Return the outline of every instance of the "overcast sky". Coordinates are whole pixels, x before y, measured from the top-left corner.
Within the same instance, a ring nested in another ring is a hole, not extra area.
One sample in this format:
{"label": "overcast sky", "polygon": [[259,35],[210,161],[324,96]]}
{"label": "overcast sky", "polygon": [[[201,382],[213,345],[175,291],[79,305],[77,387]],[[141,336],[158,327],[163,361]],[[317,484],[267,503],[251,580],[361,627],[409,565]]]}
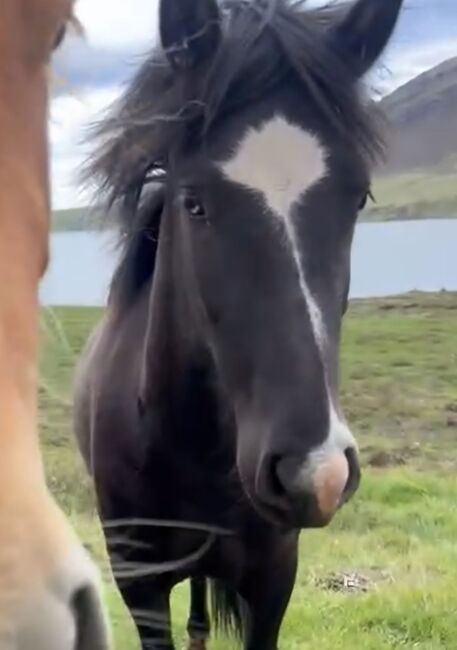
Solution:
{"label": "overcast sky", "polygon": [[[122,90],[123,86],[136,69],[157,38],[157,0],[77,0],[76,11],[86,31],[85,40],[69,35],[54,60],[56,82],[51,114],[52,176],[53,202],[55,209],[87,204],[87,198],[78,191],[75,177],[85,153],[80,143],[84,127],[98,116]],[[387,92],[423,71],[452,56],[457,56],[457,0],[405,0],[405,7],[394,39],[382,62],[389,69],[377,78],[379,90]]]}

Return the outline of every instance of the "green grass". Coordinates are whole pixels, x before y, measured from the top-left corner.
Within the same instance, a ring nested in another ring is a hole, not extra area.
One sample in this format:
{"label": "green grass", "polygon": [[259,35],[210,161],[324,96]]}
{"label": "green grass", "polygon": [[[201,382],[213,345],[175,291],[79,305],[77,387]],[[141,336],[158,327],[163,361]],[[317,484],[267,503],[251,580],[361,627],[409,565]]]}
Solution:
{"label": "green grass", "polygon": [[376,200],[376,204],[370,204],[361,216],[363,221],[392,220],[402,220],[426,218],[457,217],[457,161],[452,161],[442,167],[427,171],[421,171],[389,177],[381,177],[374,180],[373,191]]}
{"label": "green grass", "polygon": [[[282,650],[398,650],[451,650],[456,647],[457,627],[457,425],[457,294],[413,295],[397,299],[353,302],[346,322],[342,358],[342,391],[346,414],[359,439],[365,473],[359,493],[326,530],[304,532],[301,539],[301,563],[295,591],[283,628]],[[86,337],[101,312],[91,309],[57,309],[43,313],[45,340],[42,357],[40,397],[42,433],[48,476],[53,491],[102,567],[106,579],[107,596],[115,632],[117,650],[139,650],[130,620],[112,583],[94,510],[91,489],[70,435],[70,387],[74,362]],[[177,588],[174,601],[176,639],[181,646],[187,611],[187,585]],[[343,576],[355,574],[355,585],[366,585],[366,590],[338,588]],[[233,644],[219,639],[210,646],[215,650],[230,650]]]}

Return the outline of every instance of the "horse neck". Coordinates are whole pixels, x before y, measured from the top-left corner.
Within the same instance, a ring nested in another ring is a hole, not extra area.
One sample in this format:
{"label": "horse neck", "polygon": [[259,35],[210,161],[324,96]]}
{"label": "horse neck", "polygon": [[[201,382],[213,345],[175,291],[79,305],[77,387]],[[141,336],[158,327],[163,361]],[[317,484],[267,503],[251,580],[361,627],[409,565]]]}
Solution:
{"label": "horse neck", "polygon": [[0,166],[0,252],[0,350],[2,364],[0,378],[0,394],[3,398],[0,413],[0,456],[9,472],[16,466],[9,461],[18,454],[22,464],[29,457],[29,474],[41,478],[42,472],[36,431],[37,419],[36,377],[39,322],[37,291],[39,281],[47,261],[47,225],[48,203],[45,160],[46,150],[41,129],[36,128],[38,123],[45,123],[46,102],[43,97],[44,84],[38,73],[30,78],[29,84],[18,84],[10,70],[8,75],[2,75],[3,94],[9,97],[8,106],[15,106],[13,110],[4,105],[0,107],[0,128],[2,152],[5,161]]}

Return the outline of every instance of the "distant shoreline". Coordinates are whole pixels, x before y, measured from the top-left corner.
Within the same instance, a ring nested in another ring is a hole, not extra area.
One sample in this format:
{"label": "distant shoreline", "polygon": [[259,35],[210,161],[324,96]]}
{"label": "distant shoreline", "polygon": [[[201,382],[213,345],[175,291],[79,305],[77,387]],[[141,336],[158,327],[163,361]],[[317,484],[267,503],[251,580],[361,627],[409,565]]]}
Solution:
{"label": "distant shoreline", "polygon": [[[360,216],[358,223],[362,224],[377,223],[387,223],[447,219],[457,219],[457,209],[442,212],[437,210],[436,213],[431,206],[427,206],[427,210],[421,213],[420,210],[414,211],[414,203],[409,210],[370,210]],[[59,215],[53,222],[51,232],[54,234],[86,232],[101,232],[109,230],[106,226],[102,227],[101,220],[97,218],[89,219],[86,212],[78,217],[66,217],[65,212],[75,212],[74,210],[54,212],[54,219],[56,214]]]}
{"label": "distant shoreline", "polygon": [[[359,223],[367,223],[422,220],[429,219],[457,218],[457,160],[451,159],[445,164],[432,170],[413,171],[395,175],[375,178],[372,187],[374,202],[370,202],[359,218]],[[99,231],[102,227],[103,216],[92,208],[84,207],[66,210],[58,210],[53,213],[52,232],[63,232]]]}
{"label": "distant shoreline", "polygon": [[373,211],[361,217],[358,222],[363,224],[370,223],[392,223],[399,222],[422,221],[429,220],[452,219],[457,219],[457,211],[443,211],[443,213],[428,211],[423,213],[411,211],[398,212],[395,216],[390,212],[379,212]]}

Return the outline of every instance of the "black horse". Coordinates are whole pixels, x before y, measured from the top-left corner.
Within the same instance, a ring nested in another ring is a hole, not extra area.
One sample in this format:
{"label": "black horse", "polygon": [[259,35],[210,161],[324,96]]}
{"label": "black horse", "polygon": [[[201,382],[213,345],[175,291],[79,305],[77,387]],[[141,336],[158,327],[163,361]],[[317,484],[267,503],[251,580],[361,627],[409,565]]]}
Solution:
{"label": "black horse", "polygon": [[80,447],[94,480],[109,552],[121,592],[136,622],[143,648],[172,648],[169,599],[173,586],[191,577],[190,648],[205,647],[209,624],[206,601],[206,579],[212,586],[216,623],[238,629],[246,650],[276,650],[281,623],[295,582],[299,530],[328,524],[339,507],[356,491],[360,476],[356,446],[338,402],[338,357],[341,323],[348,301],[351,244],[356,217],[369,195],[371,167],[383,150],[379,116],[362,91],[361,80],[384,49],[394,29],[403,0],[359,0],[352,5],[303,10],[303,2],[283,0],[162,0],[159,11],[162,48],[146,61],[120,103],[97,130],[102,142],[89,169],[91,180],[96,179],[121,227],[121,258],[112,284],[105,318],[91,338],[77,374],[75,424]]}

